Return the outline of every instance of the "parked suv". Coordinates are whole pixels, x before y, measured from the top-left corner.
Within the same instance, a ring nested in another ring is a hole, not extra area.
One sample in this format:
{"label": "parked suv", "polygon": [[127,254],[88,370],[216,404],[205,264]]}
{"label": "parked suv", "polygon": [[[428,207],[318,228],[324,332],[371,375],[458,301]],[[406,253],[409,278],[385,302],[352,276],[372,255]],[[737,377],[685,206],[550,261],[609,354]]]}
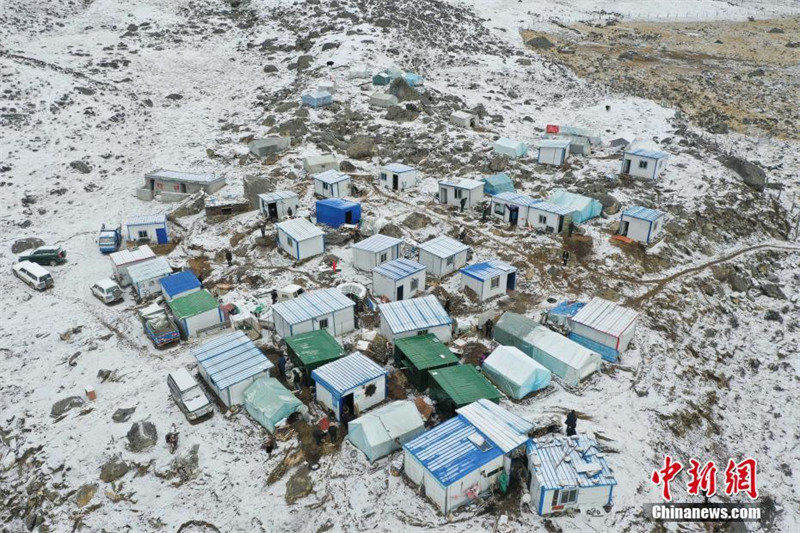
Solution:
{"label": "parked suv", "polygon": [[52,275],[45,269],[39,265],[28,261],[22,261],[13,265],[12,270],[14,275],[35,289],[42,291],[54,285]]}
{"label": "parked suv", "polygon": [[181,368],[168,374],[167,381],[172,398],[183,412],[189,421],[194,421],[213,412],[212,405],[201,386],[191,374],[184,368]]}
{"label": "parked suv", "polygon": [[56,246],[43,246],[36,249],[28,255],[19,256],[19,261],[28,261],[42,265],[51,265],[62,264],[66,262],[66,252],[63,248]]}
{"label": "parked suv", "polygon": [[91,290],[93,294],[105,304],[109,304],[123,299],[123,294],[118,284],[108,278],[104,278],[92,285]]}

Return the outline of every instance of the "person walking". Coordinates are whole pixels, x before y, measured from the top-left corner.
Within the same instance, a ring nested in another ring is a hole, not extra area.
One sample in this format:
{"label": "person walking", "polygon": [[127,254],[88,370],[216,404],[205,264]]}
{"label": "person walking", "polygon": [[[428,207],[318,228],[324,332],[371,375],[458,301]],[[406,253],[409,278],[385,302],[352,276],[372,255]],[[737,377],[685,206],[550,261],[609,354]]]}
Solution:
{"label": "person walking", "polygon": [[567,250],[563,250],[562,255],[563,266],[566,267],[570,257],[570,252]]}
{"label": "person walking", "polygon": [[285,381],[286,379],[286,373],[285,375],[286,368],[286,364],[287,360],[285,355],[280,355],[277,362],[279,373],[281,380]]}
{"label": "person walking", "polygon": [[566,436],[572,436],[576,435],[577,416],[574,410],[571,410],[568,414],[565,421],[566,427]]}
{"label": "person walking", "polygon": [[229,249],[225,251],[225,256],[228,266],[231,266],[232,264],[232,254],[230,250]]}

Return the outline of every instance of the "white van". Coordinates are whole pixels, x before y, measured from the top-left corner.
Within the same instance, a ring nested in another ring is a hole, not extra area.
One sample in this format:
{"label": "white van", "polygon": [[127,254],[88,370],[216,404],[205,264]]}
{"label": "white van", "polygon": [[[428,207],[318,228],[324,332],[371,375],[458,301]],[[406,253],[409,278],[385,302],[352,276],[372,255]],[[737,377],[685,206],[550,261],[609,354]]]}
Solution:
{"label": "white van", "polygon": [[50,273],[43,267],[35,263],[28,261],[20,261],[13,266],[12,270],[15,276],[22,280],[35,289],[42,291],[53,286],[54,282]]}
{"label": "white van", "polygon": [[180,368],[168,374],[167,381],[172,398],[183,412],[189,421],[194,421],[206,415],[210,414],[213,410],[212,405],[209,400],[204,391],[194,377],[184,368]]}
{"label": "white van", "polygon": [[104,278],[92,285],[91,290],[93,294],[105,304],[109,304],[123,299],[123,294],[118,284],[108,278]]}

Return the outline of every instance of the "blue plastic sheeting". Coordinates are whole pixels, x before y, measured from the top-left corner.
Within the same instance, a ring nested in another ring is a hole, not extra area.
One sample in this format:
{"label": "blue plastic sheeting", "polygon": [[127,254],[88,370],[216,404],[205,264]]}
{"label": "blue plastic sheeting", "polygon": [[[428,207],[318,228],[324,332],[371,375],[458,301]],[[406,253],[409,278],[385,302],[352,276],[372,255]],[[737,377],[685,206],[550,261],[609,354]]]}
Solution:
{"label": "blue plastic sheeting", "polygon": [[602,205],[598,200],[585,196],[569,192],[564,189],[555,189],[547,201],[552,203],[569,209],[574,224],[580,224],[601,214],[602,210]]}
{"label": "blue plastic sheeting", "polygon": [[[404,448],[422,464],[442,486],[448,486],[503,454],[502,450],[493,442],[479,431],[462,416],[458,415],[405,444]],[[480,447],[473,441],[483,439],[483,443]],[[474,435],[480,438],[469,439]]]}
{"label": "blue plastic sheeting", "polygon": [[505,192],[514,192],[514,186],[510,177],[504,173],[500,173],[489,176],[483,178],[484,184],[484,194],[489,195],[496,195]]}
{"label": "blue plastic sheeting", "polygon": [[177,296],[192,290],[200,288],[201,284],[199,280],[192,271],[183,271],[171,275],[161,279],[160,283],[164,291],[168,296],[170,298],[174,298]]}
{"label": "blue plastic sheeting", "polygon": [[331,199],[320,200],[316,202],[316,210],[317,222],[323,224],[336,228],[344,224],[359,224],[361,217],[361,204],[337,198],[329,198]]}
{"label": "blue plastic sheeting", "polygon": [[407,83],[411,87],[416,87],[422,85],[424,82],[424,78],[417,74],[409,72],[403,73],[403,77]]}
{"label": "blue plastic sheeting", "polygon": [[325,91],[314,91],[316,92],[308,93],[302,95],[302,103],[311,107],[315,108],[324,106],[332,104],[333,100],[331,94]]}
{"label": "blue plastic sheeting", "polygon": [[609,362],[616,363],[619,361],[620,353],[615,349],[585,337],[571,331],[567,337],[575,342],[601,355],[603,359]]}
{"label": "blue plastic sheeting", "polygon": [[571,301],[565,301],[558,304],[547,312],[550,314],[571,317],[575,315],[579,310],[583,308],[586,304],[585,302]]}

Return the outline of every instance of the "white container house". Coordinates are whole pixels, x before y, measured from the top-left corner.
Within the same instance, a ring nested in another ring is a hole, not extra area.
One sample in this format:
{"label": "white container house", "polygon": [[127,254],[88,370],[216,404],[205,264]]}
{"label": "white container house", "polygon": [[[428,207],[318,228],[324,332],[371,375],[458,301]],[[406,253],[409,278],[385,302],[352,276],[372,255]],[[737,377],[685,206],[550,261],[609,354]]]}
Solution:
{"label": "white container house", "polygon": [[597,134],[585,129],[571,126],[560,126],[556,136],[567,139],[571,142],[569,149],[571,154],[577,154],[587,156],[591,154],[593,147],[601,144],[601,139]]}
{"label": "white container house", "polygon": [[385,299],[389,301],[397,301],[414,297],[425,289],[425,266],[409,259],[399,258],[376,266],[372,271],[373,278],[372,294],[376,297]]}
{"label": "white container house", "polygon": [[306,156],[303,161],[303,167],[305,172],[312,175],[324,172],[330,170],[335,170],[340,167],[336,158],[333,154],[324,154],[322,155],[316,155]]}
{"label": "white container house", "polygon": [[600,354],[605,359],[611,362],[617,362],[620,356],[627,348],[635,333],[639,315],[636,311],[619,305],[613,302],[596,297],[591,300],[573,316],[567,320],[567,325],[570,339]]}
{"label": "white container house", "polygon": [[410,481],[424,488],[424,493],[444,515],[492,490],[502,473],[510,474],[512,458],[524,454],[529,441],[527,434],[534,428],[530,422],[509,412],[487,400],[479,400],[457,410],[457,415],[405,444],[403,448],[404,456],[403,471]]}
{"label": "white container house", "polygon": [[137,196],[143,200],[151,200],[156,196],[165,201],[179,201],[192,194],[202,191],[209,195],[213,194],[225,186],[226,182],[225,177],[216,177],[212,174],[162,169],[158,169],[144,175],[144,186],[137,191]]}
{"label": "white container house", "polygon": [[475,115],[465,111],[456,111],[451,114],[450,119],[451,124],[461,127],[468,128],[474,128],[477,124],[477,118]]}
{"label": "white container house", "polygon": [[276,332],[280,338],[290,337],[298,334],[317,330],[326,329],[331,335],[340,336],[354,330],[355,326],[354,306],[355,302],[346,296],[337,287],[307,291],[292,299],[277,303],[272,306],[272,318]]}
{"label": "white container house", "polygon": [[377,107],[383,108],[387,108],[398,104],[398,99],[395,95],[381,91],[375,91],[370,97],[369,101],[370,105]]}
{"label": "white container house", "polygon": [[333,412],[337,420],[341,420],[344,412],[348,411],[354,417],[386,399],[386,378],[388,371],[359,352],[352,354],[323,365],[312,371],[311,378],[315,383],[316,399],[320,404]]}
{"label": "white container house", "polygon": [[273,135],[268,137],[253,140],[248,143],[248,148],[250,153],[258,157],[265,157],[269,155],[278,153],[289,148],[291,143],[291,137],[277,136]]}
{"label": "white container house", "polygon": [[461,288],[468,287],[476,293],[481,302],[500,295],[504,295],[508,290],[515,290],[517,279],[517,268],[507,263],[497,260],[491,260],[473,264],[460,269],[461,277]]}
{"label": "white container house", "polygon": [[550,233],[561,233],[565,228],[565,223],[569,221],[568,216],[572,210],[541,200],[535,199],[527,195],[511,192],[503,192],[491,197],[490,204],[490,211],[493,217],[502,219],[511,225],[532,227],[538,230]]}
{"label": "white container house", "polygon": [[264,354],[243,331],[237,331],[218,336],[202,344],[191,352],[191,356],[197,361],[200,375],[223,403],[227,407],[244,403],[244,392],[254,381],[261,377],[268,377],[270,371],[274,366]]}
{"label": "white container house", "polygon": [[642,148],[629,148],[624,151],[622,161],[621,174],[656,180],[665,168],[669,154],[659,151],[649,150]]}
{"label": "white container house", "polygon": [[452,320],[434,295],[420,297],[380,304],[378,308],[381,319],[380,330],[381,335],[393,342],[394,339],[429,333],[433,334],[443,343],[450,342],[452,335]]}
{"label": "white container house", "polygon": [[443,180],[439,182],[439,203],[454,206],[465,209],[472,209],[482,201],[484,197],[484,185],[482,181],[465,178],[454,180]]}
{"label": "white container house", "polygon": [[135,249],[131,250],[124,249],[110,254],[109,258],[112,264],[113,277],[121,287],[129,286],[131,282],[128,272],[128,268],[136,264],[155,258],[157,256],[148,245],[143,245]]}
{"label": "white container house", "polygon": [[141,215],[132,217],[128,219],[125,225],[125,239],[132,242],[148,242],[160,244],[165,244],[169,242],[169,238],[166,215],[161,214],[157,215]]}
{"label": "white container house", "polygon": [[538,151],[538,163],[557,166],[563,165],[566,161],[570,152],[570,140],[561,138],[542,139],[537,143]]}
{"label": "white container house", "polygon": [[506,155],[512,158],[517,158],[525,156],[528,150],[526,145],[523,142],[503,137],[497,140],[493,145],[493,152],[500,155]]}
{"label": "white container house", "polygon": [[400,257],[403,240],[401,239],[380,234],[376,234],[351,245],[352,255],[352,263],[355,268],[366,271],[370,271],[377,266],[388,261],[391,261]]}
{"label": "white container house", "polygon": [[291,218],[297,214],[299,207],[299,199],[297,194],[292,191],[281,190],[270,193],[258,194],[259,204],[259,208],[262,214],[267,220],[278,221]]}
{"label": "white container house", "polygon": [[166,258],[164,257],[156,257],[149,260],[132,265],[127,269],[129,278],[133,289],[138,298],[143,299],[161,293],[161,287],[160,280],[172,274],[172,270]]}
{"label": "white container house", "polygon": [[278,245],[288,254],[298,261],[307,259],[324,253],[324,232],[318,227],[306,219],[295,218],[276,223]]}
{"label": "white container house", "polygon": [[211,329],[221,327],[224,321],[223,313],[218,300],[205,289],[177,297],[168,301],[167,305],[184,338],[195,337],[202,333],[207,332]]}
{"label": "white container house", "polygon": [[415,168],[398,162],[395,162],[381,167],[379,175],[379,184],[383,187],[389,190],[402,191],[416,186],[419,180],[419,173]]}
{"label": "white container house", "polygon": [[537,513],[542,516],[574,509],[584,510],[601,508],[612,503],[614,488],[617,482],[606,460],[605,456],[593,438],[585,435],[576,435],[571,437],[549,436],[531,440],[527,446],[528,466],[531,473],[530,493],[532,504],[536,506]]}
{"label": "white container house", "polygon": [[428,273],[436,277],[442,277],[454,272],[466,264],[469,247],[462,243],[445,235],[441,235],[419,245],[419,262],[425,265]]}
{"label": "white container house", "polygon": [[665,213],[661,211],[640,206],[632,206],[622,212],[620,220],[619,235],[632,239],[645,245],[649,245],[659,240],[662,236],[665,224]]}
{"label": "white container house", "polygon": [[350,176],[337,170],[328,170],[313,176],[315,194],[322,197],[329,198],[339,198],[351,195],[350,194],[351,179]]}
{"label": "white container house", "polygon": [[348,428],[347,439],[367,456],[368,460],[372,462],[393,452],[400,449],[403,445],[425,431],[424,421],[414,403],[408,400],[398,400],[369,412],[350,422]]}

